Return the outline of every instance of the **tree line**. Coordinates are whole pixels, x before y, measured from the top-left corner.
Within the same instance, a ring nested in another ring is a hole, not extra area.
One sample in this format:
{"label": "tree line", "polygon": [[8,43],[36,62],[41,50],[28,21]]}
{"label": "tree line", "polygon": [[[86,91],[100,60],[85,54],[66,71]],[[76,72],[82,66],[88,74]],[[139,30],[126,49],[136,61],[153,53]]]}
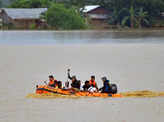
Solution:
{"label": "tree line", "polygon": [[[83,8],[85,5],[97,5],[97,4],[102,6],[110,11],[111,11],[111,14],[109,15],[109,21],[108,22],[109,24],[117,26],[117,27],[131,27],[132,28],[152,27],[155,24],[159,23],[159,22],[164,23],[160,13],[164,12],[164,0],[13,0],[13,2],[8,7],[10,7],[10,8],[44,8],[45,7],[49,9],[45,15],[45,17],[49,23],[50,22],[49,24],[53,26],[57,26],[57,25],[54,25],[54,23],[51,24],[51,22],[53,22],[53,18],[60,21],[60,22],[55,24],[62,23],[62,26],[63,24],[66,24],[66,25],[64,25],[64,28],[66,28],[66,26],[69,26],[70,24],[65,21],[70,19],[72,22],[76,23],[75,26],[78,22],[74,21],[75,18],[77,19],[77,21],[80,21],[79,23],[81,22],[81,24],[85,24],[85,20],[83,17],[82,13],[79,11],[80,9],[79,8]],[[71,16],[71,18],[65,18],[65,20],[64,20],[65,22],[62,23],[63,16],[67,16],[68,17],[68,15]],[[52,13],[54,12],[56,15],[55,16],[52,16]],[[72,27],[72,26],[68,27],[68,29],[71,27],[77,29],[78,28]],[[65,11],[65,13],[59,11],[62,10]],[[79,26],[79,27],[86,28],[83,26]],[[59,14],[62,18],[59,18]],[[71,14],[75,14],[71,16]],[[68,15],[65,15],[67,13]],[[51,15],[51,18],[50,15]],[[57,15],[58,15],[58,18]]]}
{"label": "tree line", "polygon": [[136,27],[140,27],[144,26],[145,27],[149,27],[153,25],[157,19],[158,18],[159,20],[161,16],[161,12],[164,12],[164,0],[102,0],[104,1],[99,3],[103,6],[112,11],[113,11],[111,17],[112,21],[111,22],[110,20],[111,24],[115,24],[121,26],[129,26],[133,28]]}

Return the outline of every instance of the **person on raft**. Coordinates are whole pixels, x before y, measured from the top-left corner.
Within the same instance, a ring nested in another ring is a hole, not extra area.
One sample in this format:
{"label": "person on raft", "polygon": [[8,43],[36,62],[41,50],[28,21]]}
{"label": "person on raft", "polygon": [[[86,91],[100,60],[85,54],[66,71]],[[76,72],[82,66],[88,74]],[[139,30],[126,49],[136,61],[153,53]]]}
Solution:
{"label": "person on raft", "polygon": [[49,81],[48,86],[56,88],[62,88],[62,82],[60,81],[55,80],[54,76],[52,75],[49,76]]}
{"label": "person on raft", "polygon": [[106,79],[108,78],[106,77],[102,77],[103,85],[103,87],[98,90],[102,92],[100,93],[110,93],[110,81]]}
{"label": "person on raft", "polygon": [[79,80],[77,80],[76,76],[72,76],[72,78],[70,74],[70,69],[68,69],[68,78],[72,81],[71,86],[73,88],[80,90],[81,85],[81,81]]}
{"label": "person on raft", "polygon": [[98,92],[98,88],[97,84],[95,80],[95,76],[91,76],[91,77],[90,81],[86,81],[83,87],[84,92],[85,91],[92,92]]}
{"label": "person on raft", "polygon": [[95,76],[91,76],[91,80],[89,82],[90,86],[97,89],[98,91],[98,87],[97,84],[95,80]]}
{"label": "person on raft", "polygon": [[85,84],[83,86],[83,91],[87,92],[88,90],[91,86],[89,82],[90,81],[85,81]]}

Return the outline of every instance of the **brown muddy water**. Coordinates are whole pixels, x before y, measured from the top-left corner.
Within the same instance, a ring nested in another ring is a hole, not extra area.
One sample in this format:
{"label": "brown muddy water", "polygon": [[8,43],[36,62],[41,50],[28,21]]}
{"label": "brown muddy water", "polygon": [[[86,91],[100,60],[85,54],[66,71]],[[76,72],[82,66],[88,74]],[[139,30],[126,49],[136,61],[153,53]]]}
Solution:
{"label": "brown muddy water", "polygon": [[[141,94],[140,92],[132,92],[144,90],[145,94],[157,94],[153,92],[151,93],[146,91],[153,91],[160,92],[164,91],[164,37],[163,32],[122,33],[100,32],[31,32],[5,31],[0,33],[0,76],[1,80],[0,91],[0,122],[43,122],[47,121],[62,122],[164,122],[164,97],[130,97]],[[61,98],[63,97],[50,99],[45,98],[43,99],[29,98],[25,97],[30,93],[35,93],[35,85],[42,84],[49,74],[54,74],[56,78],[63,81],[67,81],[66,72],[66,68],[72,68],[72,74],[76,74],[79,79],[84,80],[89,79],[90,75],[96,74],[98,85],[102,85],[100,78],[105,75],[108,76],[111,82],[118,84],[119,92],[126,93],[127,97],[123,98]]]}

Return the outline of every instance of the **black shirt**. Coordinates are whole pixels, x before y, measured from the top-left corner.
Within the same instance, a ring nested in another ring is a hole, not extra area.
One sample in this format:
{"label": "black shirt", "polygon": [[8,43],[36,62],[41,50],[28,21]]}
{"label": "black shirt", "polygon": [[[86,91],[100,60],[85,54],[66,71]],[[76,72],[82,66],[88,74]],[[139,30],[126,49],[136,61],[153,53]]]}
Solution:
{"label": "black shirt", "polygon": [[[73,81],[71,85],[73,89],[74,88],[80,89],[81,83],[81,81],[76,79],[74,82]],[[68,77],[71,81],[72,79],[72,78],[68,72]]]}
{"label": "black shirt", "polygon": [[83,87],[84,92],[85,91],[89,91],[88,90],[90,87],[90,85],[86,85],[86,83]]}
{"label": "black shirt", "polygon": [[77,80],[75,81],[70,85],[74,88],[80,89],[81,83],[79,80]]}

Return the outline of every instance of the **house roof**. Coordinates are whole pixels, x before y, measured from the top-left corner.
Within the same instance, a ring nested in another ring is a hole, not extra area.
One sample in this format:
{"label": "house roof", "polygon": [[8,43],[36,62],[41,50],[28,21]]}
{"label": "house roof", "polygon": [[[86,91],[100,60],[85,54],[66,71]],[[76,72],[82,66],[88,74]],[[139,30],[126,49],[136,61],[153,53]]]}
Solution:
{"label": "house roof", "polygon": [[84,7],[83,12],[86,13],[91,11],[95,9],[100,7],[100,5],[88,5]]}
{"label": "house roof", "polygon": [[47,11],[47,8],[3,8],[3,9],[7,14],[7,15],[13,19],[39,19],[41,14]]}

